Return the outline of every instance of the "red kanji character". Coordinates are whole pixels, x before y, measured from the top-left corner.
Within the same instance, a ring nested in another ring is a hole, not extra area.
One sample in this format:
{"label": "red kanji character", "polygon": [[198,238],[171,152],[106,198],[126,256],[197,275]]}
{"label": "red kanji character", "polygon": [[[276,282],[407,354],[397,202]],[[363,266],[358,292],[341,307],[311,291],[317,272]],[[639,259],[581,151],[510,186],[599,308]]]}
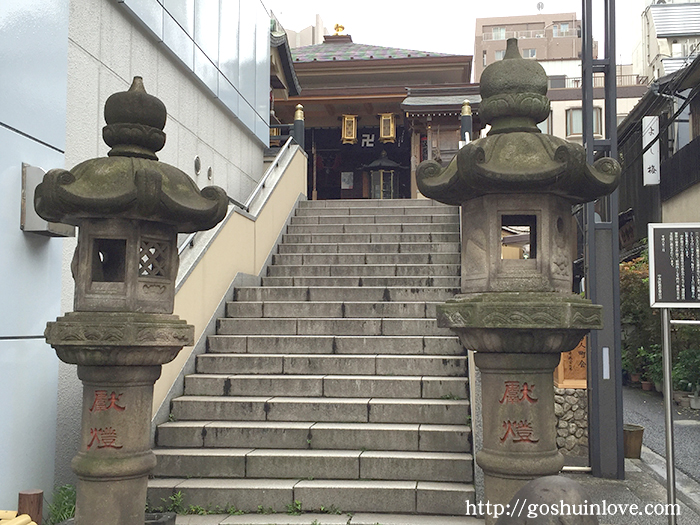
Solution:
{"label": "red kanji character", "polygon": [[107,390],[95,390],[95,398],[92,407],[88,410],[91,412],[96,412],[109,410],[111,407],[121,412],[126,408],[117,404],[122,395],[122,394],[117,395],[113,391],[108,397]]}
{"label": "red kanji character", "polygon": [[531,396],[535,387],[535,385],[529,386],[527,382],[525,382],[522,387],[520,400],[526,400],[531,403],[536,403],[539,399]]}
{"label": "red kanji character", "polygon": [[91,441],[90,441],[87,446],[88,451],[96,442],[97,449],[108,448],[120,449],[124,446],[116,446],[117,432],[113,427],[107,427],[105,428],[93,428],[90,430],[92,437]]}
{"label": "red kanji character", "polygon": [[505,381],[505,390],[504,394],[502,398],[499,402],[500,404],[507,403],[516,403],[522,399],[521,395],[520,384],[518,381]]}
{"label": "red kanji character", "polygon": [[520,442],[537,443],[540,439],[532,439],[533,433],[532,424],[528,421],[523,421],[521,420],[513,425],[518,438],[513,440],[514,443]]}
{"label": "red kanji character", "polygon": [[504,434],[500,439],[501,442],[504,442],[507,438],[510,433],[515,439],[516,435],[515,431],[513,427],[513,422],[509,421],[504,421],[502,426],[506,429]]}

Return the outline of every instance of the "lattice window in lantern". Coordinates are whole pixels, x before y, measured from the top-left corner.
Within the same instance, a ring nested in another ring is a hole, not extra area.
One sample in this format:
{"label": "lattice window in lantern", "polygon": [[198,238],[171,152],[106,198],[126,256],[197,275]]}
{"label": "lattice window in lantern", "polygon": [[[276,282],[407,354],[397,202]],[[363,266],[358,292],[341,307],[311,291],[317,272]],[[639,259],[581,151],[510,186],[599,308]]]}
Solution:
{"label": "lattice window in lantern", "polygon": [[169,244],[161,241],[142,239],[140,250],[139,267],[139,275],[151,277],[168,277]]}

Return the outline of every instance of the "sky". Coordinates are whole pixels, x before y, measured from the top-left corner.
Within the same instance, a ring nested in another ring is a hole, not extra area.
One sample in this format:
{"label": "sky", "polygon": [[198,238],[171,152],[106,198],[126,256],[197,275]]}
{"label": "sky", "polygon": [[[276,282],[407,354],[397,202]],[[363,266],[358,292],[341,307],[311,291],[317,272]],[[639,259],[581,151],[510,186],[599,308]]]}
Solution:
{"label": "sky", "polygon": [[[345,27],[345,34],[350,34],[355,43],[455,54],[473,55],[475,24],[476,18],[538,14],[537,5],[540,1],[544,4],[543,13],[563,13],[576,12],[580,20],[583,0],[439,0],[399,2],[384,0],[350,0],[341,2],[336,0],[261,0],[264,6],[275,14],[285,28],[297,31],[314,24],[316,14],[320,15],[330,34],[337,22]],[[641,35],[641,15],[649,0],[616,0],[617,64],[631,64],[634,48]],[[594,38],[602,43],[604,0],[592,0]]]}

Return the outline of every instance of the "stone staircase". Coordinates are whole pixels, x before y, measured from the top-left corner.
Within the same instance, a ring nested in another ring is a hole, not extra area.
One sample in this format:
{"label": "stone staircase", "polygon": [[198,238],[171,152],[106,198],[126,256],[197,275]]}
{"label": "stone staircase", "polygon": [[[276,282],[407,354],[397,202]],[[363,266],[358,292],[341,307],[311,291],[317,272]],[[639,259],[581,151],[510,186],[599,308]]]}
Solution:
{"label": "stone staircase", "polygon": [[208,352],[198,357],[196,373],[185,378],[185,394],[172,402],[173,421],[160,425],[157,432],[157,466],[149,483],[149,499],[154,505],[180,491],[185,504],[210,508],[234,506],[245,512],[303,510],[465,516],[467,500],[474,500],[469,409],[465,351],[449,330],[436,327],[434,306],[458,293],[460,268],[458,209],[423,200],[302,202],[260,287],[236,288],[234,301],[227,305],[227,317],[219,320],[217,334],[209,339]]}

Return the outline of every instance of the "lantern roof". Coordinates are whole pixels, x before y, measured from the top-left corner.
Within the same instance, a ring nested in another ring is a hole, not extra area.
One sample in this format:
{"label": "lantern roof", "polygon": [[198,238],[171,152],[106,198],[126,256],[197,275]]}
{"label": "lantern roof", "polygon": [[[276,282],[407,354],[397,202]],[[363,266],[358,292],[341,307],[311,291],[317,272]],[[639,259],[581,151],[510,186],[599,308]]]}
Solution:
{"label": "lantern roof", "polygon": [[35,209],[47,221],[79,225],[83,220],[101,218],[121,218],[143,220],[174,225],[179,232],[190,232],[212,228],[225,217],[228,205],[228,198],[224,190],[216,186],[209,186],[200,190],[187,174],[175,167],[159,161],[156,152],[163,148],[167,136],[163,131],[167,116],[165,105],[158,98],[146,93],[141,77],[135,77],[129,90],[111,95],[105,103],[104,116],[107,124],[103,129],[103,139],[111,148],[107,157],[89,159],[68,170],[54,169],[49,171],[35,191]]}
{"label": "lantern roof", "polygon": [[550,113],[550,103],[546,96],[547,76],[542,66],[535,61],[522,58],[516,39],[508,39],[505,58],[488,66],[481,75],[481,120],[491,125],[488,136],[466,144],[444,170],[435,161],[425,161],[417,167],[417,181],[420,191],[426,196],[445,203],[457,205],[486,194],[530,193],[548,193],[560,196],[574,203],[588,202],[610,193],[617,187],[621,170],[618,161],[607,157],[599,159],[592,165],[587,164],[585,150],[581,145],[550,135],[541,133],[536,123],[546,120]]}

